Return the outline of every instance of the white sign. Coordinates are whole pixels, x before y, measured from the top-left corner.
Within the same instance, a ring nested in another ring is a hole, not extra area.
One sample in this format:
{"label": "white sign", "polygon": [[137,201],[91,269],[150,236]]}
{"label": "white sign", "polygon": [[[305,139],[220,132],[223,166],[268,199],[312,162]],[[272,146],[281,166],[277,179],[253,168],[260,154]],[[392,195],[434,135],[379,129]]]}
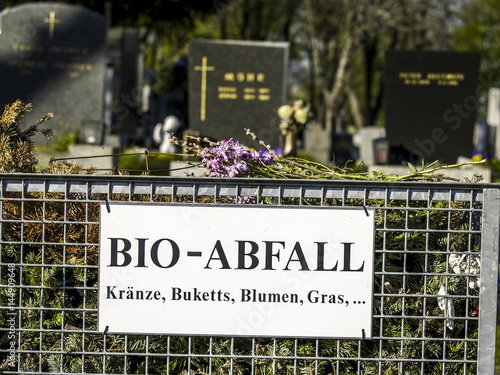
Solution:
{"label": "white sign", "polygon": [[100,332],[118,333],[223,336],[255,336],[333,338],[371,338],[374,237],[374,210],[357,208],[254,206],[217,206],[110,202],[101,204],[98,328]]}

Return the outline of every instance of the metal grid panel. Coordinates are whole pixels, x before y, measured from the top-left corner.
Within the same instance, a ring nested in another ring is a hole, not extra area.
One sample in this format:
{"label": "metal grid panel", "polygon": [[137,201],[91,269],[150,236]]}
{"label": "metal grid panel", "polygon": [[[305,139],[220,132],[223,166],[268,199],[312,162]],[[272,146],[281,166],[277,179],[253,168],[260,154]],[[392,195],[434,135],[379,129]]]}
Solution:
{"label": "metal grid panel", "polygon": [[[491,374],[494,370],[498,249],[498,229],[500,209],[499,191],[494,185],[375,183],[312,181],[287,181],[244,179],[146,178],[91,176],[6,175],[1,177],[0,203],[1,247],[0,269],[1,295],[0,371],[7,373],[122,373],[297,374],[301,373],[318,374]],[[344,206],[368,206],[377,208],[375,256],[373,339],[365,341],[236,337],[188,337],[109,335],[96,333],[99,202],[115,200],[134,202],[209,203],[217,205],[244,203],[251,204]],[[481,274],[476,266],[482,263]]]}

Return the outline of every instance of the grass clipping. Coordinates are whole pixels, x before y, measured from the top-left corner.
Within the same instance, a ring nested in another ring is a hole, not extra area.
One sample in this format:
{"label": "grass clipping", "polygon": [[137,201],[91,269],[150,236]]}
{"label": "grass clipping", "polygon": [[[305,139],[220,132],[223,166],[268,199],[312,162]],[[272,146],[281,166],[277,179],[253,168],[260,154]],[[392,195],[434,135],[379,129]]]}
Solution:
{"label": "grass clipping", "polygon": [[53,133],[51,129],[40,129],[39,126],[54,116],[51,112],[46,115],[35,124],[30,126],[25,130],[20,129],[24,118],[25,113],[31,111],[33,105],[29,104],[24,104],[21,100],[17,100],[10,105],[6,105],[3,113],[0,119],[0,173],[12,173],[17,172],[28,173],[32,173],[36,172],[36,167],[38,163],[38,159],[34,149],[34,143],[30,138],[37,134],[41,134],[48,138],[52,136]]}

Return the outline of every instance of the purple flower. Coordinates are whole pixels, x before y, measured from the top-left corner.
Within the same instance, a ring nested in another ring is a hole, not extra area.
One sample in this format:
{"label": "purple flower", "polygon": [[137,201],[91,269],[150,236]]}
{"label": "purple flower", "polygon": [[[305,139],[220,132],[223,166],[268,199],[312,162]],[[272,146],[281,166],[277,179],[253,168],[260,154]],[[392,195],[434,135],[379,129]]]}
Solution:
{"label": "purple flower", "polygon": [[251,174],[255,167],[262,165],[273,165],[273,156],[269,153],[264,153],[260,151],[251,151],[242,146],[239,142],[235,141],[231,139],[220,142],[219,146],[211,147],[203,149],[199,154],[203,157],[202,162],[209,171],[206,176],[209,177],[239,177]]}
{"label": "purple flower", "polygon": [[252,196],[238,196],[237,200],[236,197],[232,196],[229,196],[228,199],[239,204],[255,204],[256,202],[256,198]]}
{"label": "purple flower", "polygon": [[246,162],[241,160],[242,161],[239,161],[234,164],[234,168],[239,172],[243,174],[251,170],[250,169],[250,168]]}
{"label": "purple flower", "polygon": [[238,199],[238,203],[241,204],[255,204],[256,202],[256,201],[255,197],[249,196],[239,196]]}

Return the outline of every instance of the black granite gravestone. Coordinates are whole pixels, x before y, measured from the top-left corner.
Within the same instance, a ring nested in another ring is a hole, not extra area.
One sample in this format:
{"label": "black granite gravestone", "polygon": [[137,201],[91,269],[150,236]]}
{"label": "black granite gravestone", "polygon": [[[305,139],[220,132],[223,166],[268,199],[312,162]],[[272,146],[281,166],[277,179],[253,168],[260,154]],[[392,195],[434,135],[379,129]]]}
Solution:
{"label": "black granite gravestone", "polygon": [[188,69],[189,91],[189,128],[200,131],[202,135],[217,140],[233,138],[247,145],[252,139],[245,135],[244,128],[249,128],[262,140],[273,147],[278,147],[280,142],[279,118],[276,111],[286,101],[286,84],[288,53],[289,43],[224,41],[196,41],[191,44],[190,48]]}
{"label": "black granite gravestone", "polygon": [[398,164],[405,162],[418,162],[423,159],[427,162],[438,160],[448,163],[456,163],[458,156],[472,157],[473,129],[479,104],[478,85],[480,54],[470,52],[406,51],[388,51],[386,55],[385,68],[385,88],[386,92],[385,123],[387,136],[391,149],[391,163]]}
{"label": "black granite gravestone", "polygon": [[33,111],[26,115],[25,126],[31,125],[48,112],[53,112],[54,118],[45,125],[53,128],[56,134],[71,130],[77,130],[82,123],[103,124],[103,101],[106,67],[106,17],[79,6],[57,3],[29,3],[6,9],[0,15],[0,93],[0,109],[17,99],[33,104]]}

